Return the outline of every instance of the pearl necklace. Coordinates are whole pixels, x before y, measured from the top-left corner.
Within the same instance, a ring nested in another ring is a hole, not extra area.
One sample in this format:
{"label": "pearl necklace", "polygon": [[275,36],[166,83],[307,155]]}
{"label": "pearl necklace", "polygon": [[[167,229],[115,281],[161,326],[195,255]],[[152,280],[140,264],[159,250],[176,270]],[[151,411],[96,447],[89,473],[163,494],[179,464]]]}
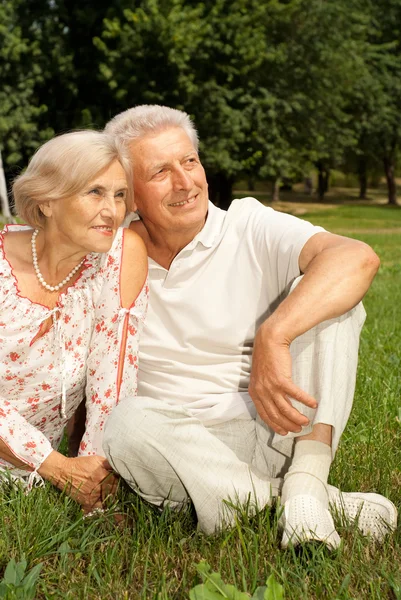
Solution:
{"label": "pearl necklace", "polygon": [[64,278],[58,285],[52,286],[46,283],[39,269],[36,248],[36,238],[40,230],[35,229],[32,235],[31,243],[32,251],[32,257],[34,270],[38,280],[43,287],[52,292],[60,290],[77,272],[83,264],[85,260],[85,258],[82,259],[78,265],[74,267],[67,277]]}

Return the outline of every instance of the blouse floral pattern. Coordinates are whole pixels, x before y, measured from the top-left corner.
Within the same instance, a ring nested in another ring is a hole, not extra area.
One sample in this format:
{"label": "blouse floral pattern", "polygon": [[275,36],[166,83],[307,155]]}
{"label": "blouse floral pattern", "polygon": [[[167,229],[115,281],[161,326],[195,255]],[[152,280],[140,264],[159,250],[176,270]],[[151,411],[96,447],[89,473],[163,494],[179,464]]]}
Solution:
{"label": "blouse floral pattern", "polygon": [[[4,233],[30,228],[22,225],[6,226],[0,234],[0,437],[18,459],[27,464],[34,473],[53,450],[59,445],[66,422],[73,414],[85,395],[87,414],[86,429],[80,445],[79,455],[102,455],[102,433],[107,416],[118,402],[119,396],[135,396],[137,391],[137,360],[139,336],[146,313],[149,289],[146,280],[131,309],[122,308],[120,300],[120,283],[124,230],[119,228],[111,249],[107,254],[88,253],[78,280],[59,296],[56,306],[52,309],[23,297],[18,288],[18,282],[4,252]],[[17,468],[0,458],[0,471],[7,469],[14,477],[28,476],[29,472]],[[54,325],[42,336],[37,335],[42,325],[51,316]],[[121,386],[117,385],[120,360],[124,360]],[[127,324],[125,354],[123,347],[123,332]]]}

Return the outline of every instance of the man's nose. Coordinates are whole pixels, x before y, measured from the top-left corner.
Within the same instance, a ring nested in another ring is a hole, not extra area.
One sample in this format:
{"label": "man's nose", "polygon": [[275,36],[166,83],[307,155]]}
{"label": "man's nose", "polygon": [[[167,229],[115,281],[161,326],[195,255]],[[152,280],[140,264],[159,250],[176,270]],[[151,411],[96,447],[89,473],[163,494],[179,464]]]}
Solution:
{"label": "man's nose", "polygon": [[188,190],[192,189],[193,185],[193,180],[189,172],[181,167],[176,169],[173,175],[173,183],[175,191],[184,190]]}

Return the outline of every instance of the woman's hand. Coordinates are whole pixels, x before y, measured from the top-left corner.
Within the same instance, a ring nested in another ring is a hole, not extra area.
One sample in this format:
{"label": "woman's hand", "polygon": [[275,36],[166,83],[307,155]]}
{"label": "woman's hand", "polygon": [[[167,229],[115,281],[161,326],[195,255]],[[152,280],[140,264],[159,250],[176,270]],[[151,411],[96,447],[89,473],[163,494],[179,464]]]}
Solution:
{"label": "woman's hand", "polygon": [[72,498],[82,505],[84,512],[87,513],[97,508],[101,508],[106,498],[111,495],[115,494],[118,482],[118,478],[113,472],[108,462],[104,457],[98,456],[85,456],[73,458],[67,458],[54,450],[42,464],[38,472],[43,478],[52,482],[55,486],[64,491]]}

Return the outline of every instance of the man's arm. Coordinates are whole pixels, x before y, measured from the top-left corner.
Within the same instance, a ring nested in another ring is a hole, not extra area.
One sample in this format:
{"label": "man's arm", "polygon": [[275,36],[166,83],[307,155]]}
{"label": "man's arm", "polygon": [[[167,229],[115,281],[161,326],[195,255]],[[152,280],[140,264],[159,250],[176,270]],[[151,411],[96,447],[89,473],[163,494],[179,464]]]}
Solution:
{"label": "man's arm", "polygon": [[317,405],[316,400],[293,384],[291,377],[291,358],[289,348],[293,340],[319,323],[339,316],[356,306],[366,293],[379,267],[380,261],[372,249],[363,242],[324,232],[320,232],[311,237],[302,249],[299,259],[299,267],[304,276],[298,285],[260,327],[255,337],[249,392],[261,417],[273,430],[282,435],[286,435],[289,431],[298,432],[308,423],[308,419],[291,406],[291,397],[314,409]]}

